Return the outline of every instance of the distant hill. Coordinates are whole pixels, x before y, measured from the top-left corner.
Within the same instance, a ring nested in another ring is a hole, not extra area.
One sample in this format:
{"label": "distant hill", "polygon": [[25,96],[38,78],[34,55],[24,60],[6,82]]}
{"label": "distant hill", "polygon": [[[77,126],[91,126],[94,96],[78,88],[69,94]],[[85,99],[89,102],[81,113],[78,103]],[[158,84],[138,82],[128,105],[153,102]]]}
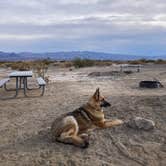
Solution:
{"label": "distant hill", "polygon": [[1,50],[0,55],[0,61],[14,61],[31,60],[46,59],[48,58],[54,60],[70,60],[76,57],[92,59],[101,60],[134,60],[143,58],[150,59],[157,59],[159,58],[166,59],[166,56],[160,57],[151,57],[131,55],[120,54],[116,54],[99,52],[81,51],[62,52],[51,52],[41,53],[23,52],[18,53],[10,52],[12,53],[6,52],[2,52]]}

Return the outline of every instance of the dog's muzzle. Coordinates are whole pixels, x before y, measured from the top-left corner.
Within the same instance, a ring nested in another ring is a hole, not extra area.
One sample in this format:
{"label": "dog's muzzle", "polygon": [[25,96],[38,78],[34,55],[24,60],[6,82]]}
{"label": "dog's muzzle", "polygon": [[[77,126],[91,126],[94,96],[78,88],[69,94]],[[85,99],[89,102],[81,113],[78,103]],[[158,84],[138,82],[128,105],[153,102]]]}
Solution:
{"label": "dog's muzzle", "polygon": [[104,100],[103,100],[100,105],[102,107],[110,107],[112,105],[110,103]]}

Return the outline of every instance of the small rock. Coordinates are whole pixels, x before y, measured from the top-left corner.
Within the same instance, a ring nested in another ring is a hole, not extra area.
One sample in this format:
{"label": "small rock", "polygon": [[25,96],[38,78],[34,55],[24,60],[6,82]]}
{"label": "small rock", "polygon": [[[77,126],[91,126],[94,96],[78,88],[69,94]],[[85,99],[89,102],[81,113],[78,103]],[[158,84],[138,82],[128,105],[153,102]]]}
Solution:
{"label": "small rock", "polygon": [[130,120],[130,121],[127,122],[127,126],[132,127],[130,128],[138,129],[149,130],[154,128],[155,127],[155,123],[151,120],[139,117],[135,117],[135,118]]}

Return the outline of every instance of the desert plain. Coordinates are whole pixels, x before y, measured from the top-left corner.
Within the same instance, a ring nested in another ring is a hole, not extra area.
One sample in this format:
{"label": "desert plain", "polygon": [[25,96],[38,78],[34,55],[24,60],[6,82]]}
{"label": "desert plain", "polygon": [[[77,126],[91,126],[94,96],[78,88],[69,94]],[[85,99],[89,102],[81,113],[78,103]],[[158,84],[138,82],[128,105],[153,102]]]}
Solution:
{"label": "desert plain", "polygon": [[[121,68],[117,65],[102,67],[96,66],[77,69],[62,68],[54,66],[50,66],[47,72],[49,80],[43,97],[38,97],[38,89],[33,92],[29,92],[31,97],[24,97],[21,90],[17,99],[0,100],[0,166],[94,166],[166,166],[166,65],[148,64],[142,66],[140,72],[132,69],[133,72],[129,74],[119,72]],[[50,135],[50,127],[54,119],[60,115],[67,112],[72,111],[85,103],[98,87],[103,95],[111,102],[112,106],[104,110],[106,118],[113,119],[119,118],[126,122],[133,118],[138,116],[152,120],[155,124],[155,128],[148,131],[134,129],[124,125],[102,130],[98,129],[90,133],[90,146],[86,149],[81,149],[77,147],[56,142],[52,142]],[[164,86],[164,88],[150,89],[143,89],[138,86],[140,81],[145,80],[152,80],[157,78]],[[11,68],[0,68],[0,79],[4,78],[11,72]],[[94,72],[110,72],[105,76],[88,76]],[[11,95],[11,92],[7,93],[0,87],[0,95],[3,96]],[[32,86],[37,86],[34,77],[27,82]],[[14,80],[11,80],[9,86],[14,86]]]}

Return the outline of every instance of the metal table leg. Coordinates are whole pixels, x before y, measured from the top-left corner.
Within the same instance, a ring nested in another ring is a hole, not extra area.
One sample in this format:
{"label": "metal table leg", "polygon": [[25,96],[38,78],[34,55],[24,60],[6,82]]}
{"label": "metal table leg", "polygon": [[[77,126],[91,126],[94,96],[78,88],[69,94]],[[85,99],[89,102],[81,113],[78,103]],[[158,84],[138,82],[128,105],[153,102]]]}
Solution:
{"label": "metal table leg", "polygon": [[20,82],[19,89],[21,89],[22,79],[22,77],[20,77],[19,84]]}
{"label": "metal table leg", "polygon": [[29,90],[33,90],[33,89],[28,87],[28,82],[27,84],[28,80],[27,82],[28,78],[26,76],[26,89]]}
{"label": "metal table leg", "polygon": [[16,93],[14,97],[17,97],[18,93],[18,85],[19,87],[18,82],[18,77],[16,77]]}
{"label": "metal table leg", "polygon": [[24,91],[24,96],[28,97],[27,96],[26,92],[27,88],[27,77],[23,77],[23,85],[24,89],[23,87]]}
{"label": "metal table leg", "polygon": [[45,86],[40,86],[39,90],[41,87],[42,89],[41,96],[45,95],[44,94],[45,88]]}

